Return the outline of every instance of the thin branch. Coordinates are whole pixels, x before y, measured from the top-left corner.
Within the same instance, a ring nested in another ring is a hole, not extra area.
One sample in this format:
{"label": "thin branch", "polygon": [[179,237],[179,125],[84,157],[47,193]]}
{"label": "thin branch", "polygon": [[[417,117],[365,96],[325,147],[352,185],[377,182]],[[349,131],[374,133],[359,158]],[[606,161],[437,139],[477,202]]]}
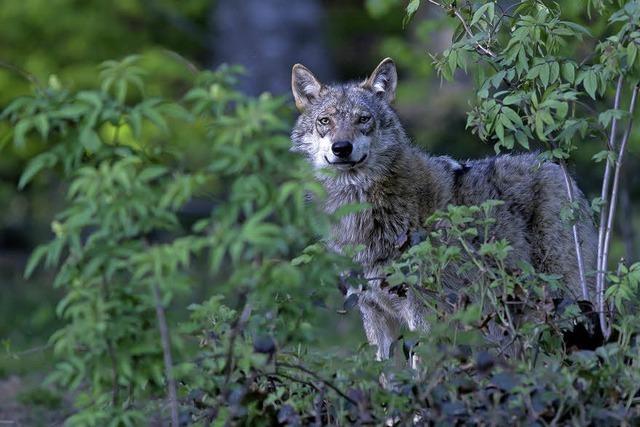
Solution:
{"label": "thin branch", "polygon": [[[107,333],[105,337],[108,355],[111,363],[112,377],[112,404],[115,408],[118,403],[119,399],[119,380],[117,359],[113,343],[109,333]],[[104,299],[108,302],[110,301],[110,294],[106,276],[103,270],[102,275],[101,286]]]}
{"label": "thin branch", "polygon": [[358,403],[353,399],[347,395],[335,385],[329,381],[324,379],[314,372],[301,365],[296,364],[282,363],[278,363],[278,366],[299,370],[313,377],[317,380],[323,383],[327,386],[333,390],[343,398],[355,406],[358,406]]}
{"label": "thin branch", "polygon": [[518,338],[518,334],[514,334],[510,341],[504,345],[496,355],[496,357],[500,357],[507,349],[513,345]]}
{"label": "thin branch", "polygon": [[303,380],[299,378],[280,372],[274,372],[264,374],[268,377],[274,376],[279,377],[307,386],[314,389],[318,392],[320,392],[320,389],[316,385],[311,382]]}
{"label": "thin branch", "polygon": [[4,68],[14,72],[18,74],[33,84],[38,88],[42,88],[40,83],[36,76],[31,73],[26,71],[15,65],[5,61],[0,60],[0,68]]}
{"label": "thin branch", "polygon": [[177,52],[170,49],[163,49],[163,51],[173,58],[178,60],[185,65],[190,72],[195,75],[197,75],[200,71],[198,67],[192,62]]}
{"label": "thin branch", "polygon": [[165,373],[167,380],[168,395],[171,414],[172,425],[175,427],[179,426],[178,406],[177,397],[177,388],[175,379],[173,373],[173,364],[171,350],[170,336],[159,288],[155,280],[151,286],[155,304],[156,312],[161,339],[163,354],[165,369]]}
{"label": "thin branch", "polygon": [[[607,263],[604,254],[605,229],[607,221],[607,213],[609,189],[612,166],[611,162],[607,158],[601,192],[601,206],[598,233],[598,241],[596,281],[596,303],[600,310],[604,305],[604,285]],[[614,116],[612,120],[610,136],[607,145],[608,150],[613,150],[615,147],[615,141],[617,126],[617,118]],[[613,107],[616,111],[619,107],[624,78],[621,74],[618,79],[617,84]]]}
{"label": "thin branch", "polygon": [[[615,169],[613,180],[613,184],[605,233],[602,260],[602,274],[606,265],[610,244],[618,196],[621,170],[628,140],[632,129],[633,119],[639,87],[637,84],[633,89],[629,109],[629,119],[621,142],[616,160]],[[602,285],[601,292],[598,296],[598,309],[601,313],[600,318],[601,327],[606,339],[611,335],[611,325],[606,323],[606,318],[604,314],[604,279]]]}
{"label": "thin branch", "polygon": [[[229,340],[229,349],[227,355],[225,381],[225,391],[227,387],[233,370],[233,359],[236,339],[244,327],[250,316],[252,310],[252,306],[247,300],[246,292],[241,294],[241,299],[244,300],[244,305],[241,313],[232,327],[231,334]],[[223,396],[226,393],[222,393]]]}
{"label": "thin branch", "polygon": [[13,358],[17,358],[31,354],[36,353],[43,352],[53,346],[50,342],[46,344],[40,345],[35,347],[16,352],[8,351],[6,355],[0,355],[0,358],[7,357]]}
{"label": "thin branch", "polygon": [[[583,299],[589,301],[589,293],[586,280],[584,261],[582,254],[582,250],[580,242],[580,237],[578,231],[578,226],[575,221],[572,225],[572,232],[574,244],[574,248],[576,253],[576,259],[578,267],[580,284]],[[562,171],[569,203],[573,206],[574,200],[575,200],[572,183],[567,170],[566,164],[563,160],[559,162]]]}
{"label": "thin branch", "polygon": [[[428,0],[430,3],[440,7],[446,10],[451,10],[461,23],[465,31],[469,38],[474,39],[475,37],[473,33],[461,14],[458,9],[452,6],[446,6],[434,0]],[[477,41],[475,43],[478,50],[485,55],[494,58],[497,56],[494,52],[489,49],[483,46]]]}

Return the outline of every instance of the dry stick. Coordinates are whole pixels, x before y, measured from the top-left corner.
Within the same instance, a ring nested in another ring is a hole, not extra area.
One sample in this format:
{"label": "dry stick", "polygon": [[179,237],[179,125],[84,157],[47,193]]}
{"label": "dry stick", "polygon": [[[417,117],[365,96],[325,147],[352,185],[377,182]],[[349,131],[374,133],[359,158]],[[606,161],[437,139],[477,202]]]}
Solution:
{"label": "dry stick", "polygon": [[[584,259],[583,259],[577,223],[572,224],[572,231],[578,267],[580,284],[582,292],[582,296],[584,300],[589,301],[589,294],[586,279],[585,272]],[[559,163],[562,171],[569,202],[573,207],[574,199],[573,187],[567,170],[566,164],[562,159]]]}
{"label": "dry stick", "polygon": [[[606,260],[603,260],[604,250],[605,227],[607,222],[607,212],[609,188],[612,165],[607,158],[602,186],[601,197],[601,205],[598,235],[598,244],[596,280],[596,303],[600,310],[604,305],[604,284],[606,268]],[[611,130],[607,148],[611,151],[615,148],[615,141],[617,126],[617,118],[614,116],[612,120]],[[614,109],[618,110],[619,106],[624,78],[621,74],[618,79],[614,101]]]}
{"label": "dry stick", "polygon": [[[607,261],[617,202],[617,198],[619,191],[620,174],[627,143],[631,132],[633,120],[633,115],[635,108],[639,87],[637,84],[633,89],[629,109],[629,119],[621,142],[616,160],[615,171],[613,181],[613,189],[612,189],[604,241],[602,261],[603,264],[602,269],[603,273]],[[599,295],[598,306],[600,313],[600,325],[606,339],[608,339],[611,333],[611,325],[607,324],[604,312],[604,292]],[[602,290],[604,291],[603,285]]]}
{"label": "dry stick", "polygon": [[169,331],[164,309],[160,295],[160,290],[157,283],[153,282],[152,287],[158,323],[161,339],[167,384],[169,401],[171,412],[172,425],[175,427],[179,426],[178,406],[177,397],[177,389],[175,380],[172,369],[173,365]]}

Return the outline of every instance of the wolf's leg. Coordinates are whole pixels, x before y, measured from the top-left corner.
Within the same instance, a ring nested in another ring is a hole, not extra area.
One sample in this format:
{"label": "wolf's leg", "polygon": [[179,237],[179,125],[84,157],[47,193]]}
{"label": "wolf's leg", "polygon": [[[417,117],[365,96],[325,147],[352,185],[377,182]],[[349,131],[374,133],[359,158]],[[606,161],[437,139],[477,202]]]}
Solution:
{"label": "wolf's leg", "polygon": [[421,298],[414,293],[418,291],[411,289],[407,292],[407,297],[403,300],[401,307],[401,315],[410,331],[429,331],[429,326],[426,320],[426,308],[424,304],[420,299]]}
{"label": "wolf's leg", "polygon": [[[407,292],[407,296],[403,300],[400,307],[400,312],[403,320],[410,331],[417,331],[426,332],[429,330],[429,326],[426,320],[426,309],[424,303],[421,301],[419,296],[415,294],[416,290],[411,289]],[[412,351],[408,359],[409,366],[413,369],[417,369],[420,364],[420,358]]]}
{"label": "wolf's leg", "polygon": [[367,338],[370,344],[377,346],[376,356],[379,361],[390,357],[390,347],[398,335],[399,327],[398,319],[387,309],[391,308],[385,305],[385,298],[380,295],[375,295],[379,292],[365,291],[360,296],[359,306],[361,313],[364,327]]}

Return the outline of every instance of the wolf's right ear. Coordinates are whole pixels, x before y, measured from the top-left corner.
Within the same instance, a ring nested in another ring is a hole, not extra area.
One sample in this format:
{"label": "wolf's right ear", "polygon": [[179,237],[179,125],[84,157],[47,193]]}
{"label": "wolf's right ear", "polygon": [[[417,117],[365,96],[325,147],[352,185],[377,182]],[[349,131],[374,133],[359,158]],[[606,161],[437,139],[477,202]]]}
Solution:
{"label": "wolf's right ear", "polygon": [[322,86],[322,85],[314,75],[307,68],[300,64],[295,64],[292,69],[292,91],[296,106],[300,112],[304,111],[313,100],[319,96]]}

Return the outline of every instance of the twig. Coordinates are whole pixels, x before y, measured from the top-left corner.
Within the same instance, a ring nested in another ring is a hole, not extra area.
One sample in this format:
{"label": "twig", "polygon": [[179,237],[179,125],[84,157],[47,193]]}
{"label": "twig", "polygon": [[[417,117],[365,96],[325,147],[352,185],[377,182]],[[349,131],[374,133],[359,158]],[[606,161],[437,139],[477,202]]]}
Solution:
{"label": "twig", "polygon": [[496,357],[500,357],[510,346],[514,344],[518,337],[518,333],[514,334],[512,338],[508,343],[504,345],[496,355]]}
{"label": "twig", "polygon": [[35,353],[41,352],[50,348],[52,346],[51,342],[46,344],[40,345],[35,347],[23,350],[18,352],[8,351],[6,355],[0,355],[0,357],[9,357],[13,358],[25,356],[30,354]]}
{"label": "twig", "polygon": [[[576,260],[578,265],[579,277],[582,294],[583,299],[589,301],[589,293],[586,280],[585,269],[581,246],[578,231],[578,227],[576,221],[572,225],[572,231],[576,256]],[[562,159],[559,163],[562,171],[569,203],[573,206],[575,198],[574,197],[573,186],[569,176],[565,162]]]}
{"label": "twig", "polygon": [[324,379],[314,372],[301,365],[296,364],[282,363],[278,363],[278,366],[299,370],[313,377],[327,386],[333,390],[343,398],[355,406],[358,406],[358,403],[329,381]]}
{"label": "twig", "polygon": [[173,58],[177,59],[178,60],[183,63],[192,74],[197,75],[200,71],[198,67],[192,62],[177,52],[174,51],[170,49],[163,49],[163,51]]}
{"label": "twig", "polygon": [[[604,285],[607,265],[607,261],[604,255],[604,247],[607,218],[608,214],[607,209],[609,202],[609,188],[611,177],[612,163],[607,158],[603,180],[601,194],[602,206],[601,204],[598,234],[598,244],[596,274],[596,302],[599,311],[603,311],[604,303]],[[607,149],[611,151],[615,149],[615,141],[617,126],[617,119],[614,115],[612,121],[610,135],[607,145]],[[621,74],[618,78],[613,107],[616,111],[619,107],[624,78]],[[606,331],[602,322],[606,323],[603,314],[599,314],[603,335]]]}
{"label": "twig", "polygon": [[559,407],[555,415],[550,424],[550,426],[556,426],[560,420],[560,419],[563,414],[565,403],[565,399],[563,399],[560,403]]}
{"label": "twig", "polygon": [[619,190],[620,174],[627,143],[631,132],[638,91],[640,87],[637,84],[633,89],[629,109],[629,119],[621,142],[616,160],[613,181],[613,185],[607,218],[602,257],[602,269],[598,272],[602,274],[603,278],[600,291],[598,297],[598,310],[601,312],[600,317],[601,328],[606,339],[611,335],[611,325],[606,323],[606,318],[604,314],[604,272],[607,262],[611,236],[612,232]]}
{"label": "twig", "polygon": [[42,87],[38,79],[32,74],[22,69],[15,65],[5,61],[0,60],[0,67],[7,69],[14,72],[18,74],[33,84],[38,88],[42,88]]}
{"label": "twig", "polygon": [[[271,373],[267,373],[266,376],[269,377],[273,376],[285,378],[285,379],[301,384],[312,388],[319,392],[320,392],[320,390],[316,385],[312,383],[290,375],[279,372],[275,372]],[[281,382],[283,381],[278,381]]]}
{"label": "twig", "polygon": [[[228,385],[233,368],[233,360],[236,338],[244,327],[250,316],[252,310],[252,306],[247,300],[246,291],[240,296],[244,301],[244,305],[241,313],[232,327],[231,334],[229,340],[229,349],[227,355],[225,381],[225,390]],[[226,393],[220,393],[223,395]]]}
{"label": "twig", "polygon": [[[469,38],[474,39],[475,37],[470,28],[467,24],[464,18],[456,8],[452,6],[448,7],[434,0],[427,0],[432,4],[436,5],[444,9],[452,11],[461,23],[463,27]],[[484,54],[493,58],[497,55],[492,51],[490,49],[486,48],[476,41],[475,43],[478,50],[480,50]]]}
{"label": "twig", "polygon": [[[117,360],[113,343],[109,334],[107,332],[105,339],[107,346],[107,350],[109,358],[110,358],[112,374],[112,404],[114,407],[117,405],[119,398],[119,377],[117,367]],[[110,298],[110,294],[109,289],[107,282],[106,276],[102,270],[102,275],[101,286],[104,299],[109,302]]]}
{"label": "twig", "polygon": [[160,290],[155,280],[151,285],[154,298],[156,312],[161,339],[163,354],[165,369],[165,373],[167,380],[168,395],[171,414],[172,425],[175,427],[179,426],[178,406],[177,397],[177,388],[175,379],[173,373],[173,364],[171,350],[170,336],[164,309],[160,294]]}
{"label": "twig", "polygon": [[[605,228],[607,220],[607,212],[609,188],[612,165],[607,158],[603,180],[601,194],[601,204],[598,234],[598,244],[596,280],[596,298],[599,303],[604,291],[604,281],[606,269],[606,261],[603,261],[603,252],[604,246]],[[619,107],[624,78],[621,74],[618,79],[617,84],[613,107],[616,111]],[[610,135],[607,147],[610,151],[614,149],[615,139],[617,127],[617,118],[614,116],[612,120]]]}

